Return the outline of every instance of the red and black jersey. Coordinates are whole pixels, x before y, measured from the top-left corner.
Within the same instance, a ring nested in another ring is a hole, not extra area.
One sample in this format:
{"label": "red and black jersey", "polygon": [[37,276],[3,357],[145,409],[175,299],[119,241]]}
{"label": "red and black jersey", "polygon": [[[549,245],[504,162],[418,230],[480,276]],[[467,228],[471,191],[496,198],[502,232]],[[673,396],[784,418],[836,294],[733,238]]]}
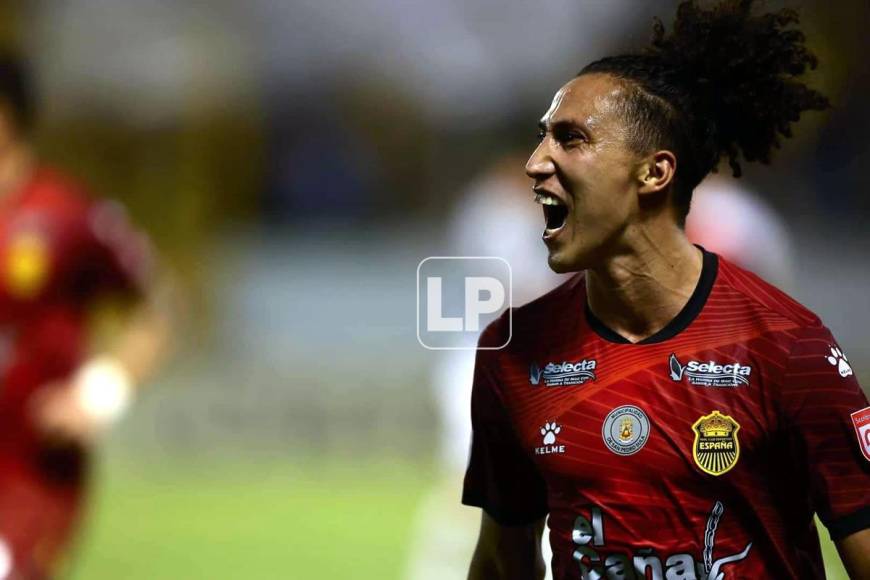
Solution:
{"label": "red and black jersey", "polygon": [[481,346],[502,345],[512,329],[512,341],[502,350],[478,350],[472,397],[473,442],[462,502],[481,507],[503,525],[527,524],[549,514],[554,578],[818,578],[824,573],[813,513],[817,513],[836,540],[870,525],[870,409],[847,358],[818,318],[792,299],[747,271],[705,251],[701,279],[686,306],[663,330],[638,343],[630,343],[598,321],[588,308],[582,273],[542,298],[507,313],[483,332]]}
{"label": "red and black jersey", "polygon": [[130,226],[122,209],[114,202],[93,200],[69,180],[48,169],[39,169],[21,190],[0,201],[0,432],[4,447],[17,442],[28,432],[26,403],[33,390],[45,383],[65,378],[77,367],[85,353],[87,312],[97,298],[112,292],[138,292],[148,270],[150,253],[147,240]]}

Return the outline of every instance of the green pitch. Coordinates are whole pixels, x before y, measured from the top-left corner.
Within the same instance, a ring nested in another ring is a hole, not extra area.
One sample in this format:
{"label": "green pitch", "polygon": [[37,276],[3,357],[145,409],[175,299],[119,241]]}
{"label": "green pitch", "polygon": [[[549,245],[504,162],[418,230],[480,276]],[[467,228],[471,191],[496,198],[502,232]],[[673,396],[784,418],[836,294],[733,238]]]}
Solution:
{"label": "green pitch", "polygon": [[238,463],[216,463],[209,467],[162,465],[132,468],[111,466],[104,469],[95,493],[85,538],[73,568],[75,580],[95,580],[262,579],[305,579],[328,578],[383,579],[400,578],[404,564],[404,547],[410,531],[415,506],[425,487],[426,472],[417,466],[385,463],[350,466],[349,461],[338,465],[315,463],[293,465],[289,460],[286,464]]}
{"label": "green pitch", "polygon": [[[95,580],[262,579],[303,580],[325,578],[401,580],[415,509],[431,481],[431,470],[413,463],[333,459],[313,462],[211,462],[206,465],[160,463],[134,466],[111,463],[100,472],[84,541],[79,550],[72,576],[73,580]],[[821,530],[830,580],[846,578],[826,531]]]}

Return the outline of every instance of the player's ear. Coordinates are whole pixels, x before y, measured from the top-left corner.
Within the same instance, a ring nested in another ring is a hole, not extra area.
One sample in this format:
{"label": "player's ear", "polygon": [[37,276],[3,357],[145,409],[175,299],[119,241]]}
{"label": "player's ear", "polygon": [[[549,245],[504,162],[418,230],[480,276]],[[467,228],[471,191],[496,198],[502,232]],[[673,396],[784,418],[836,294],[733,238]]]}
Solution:
{"label": "player's ear", "polygon": [[638,193],[645,194],[649,194],[659,192],[665,189],[674,179],[676,167],[676,157],[671,151],[665,150],[659,150],[643,159],[639,165],[636,175],[639,182],[639,186]]}

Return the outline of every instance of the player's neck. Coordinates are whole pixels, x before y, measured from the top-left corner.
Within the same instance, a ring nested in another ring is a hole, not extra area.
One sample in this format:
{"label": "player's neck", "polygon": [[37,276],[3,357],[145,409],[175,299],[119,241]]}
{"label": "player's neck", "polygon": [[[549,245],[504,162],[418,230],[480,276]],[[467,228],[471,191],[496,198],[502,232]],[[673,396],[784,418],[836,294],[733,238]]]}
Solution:
{"label": "player's neck", "polygon": [[700,279],[703,261],[702,252],[688,241],[682,230],[667,228],[662,235],[651,236],[648,229],[628,243],[623,251],[610,257],[599,267],[587,270],[586,283],[589,308],[602,323],[631,342],[638,342],[658,332],[676,317],[690,299]]}
{"label": "player's neck", "polygon": [[20,190],[31,176],[34,166],[34,159],[31,147],[24,142],[15,142],[8,145],[0,154],[0,200]]}

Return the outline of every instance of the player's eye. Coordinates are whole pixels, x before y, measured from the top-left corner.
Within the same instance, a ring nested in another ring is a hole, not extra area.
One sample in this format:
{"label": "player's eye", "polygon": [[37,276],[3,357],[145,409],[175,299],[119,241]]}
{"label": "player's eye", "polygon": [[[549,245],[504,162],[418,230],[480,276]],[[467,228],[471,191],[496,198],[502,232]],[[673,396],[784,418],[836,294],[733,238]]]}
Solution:
{"label": "player's eye", "polygon": [[543,141],[546,135],[546,131],[542,130],[539,130],[537,133],[537,141],[539,142]]}
{"label": "player's eye", "polygon": [[574,131],[567,130],[565,131],[560,131],[554,134],[554,135],[559,142],[565,144],[569,144],[578,141],[582,142],[586,140],[586,136],[581,133]]}

